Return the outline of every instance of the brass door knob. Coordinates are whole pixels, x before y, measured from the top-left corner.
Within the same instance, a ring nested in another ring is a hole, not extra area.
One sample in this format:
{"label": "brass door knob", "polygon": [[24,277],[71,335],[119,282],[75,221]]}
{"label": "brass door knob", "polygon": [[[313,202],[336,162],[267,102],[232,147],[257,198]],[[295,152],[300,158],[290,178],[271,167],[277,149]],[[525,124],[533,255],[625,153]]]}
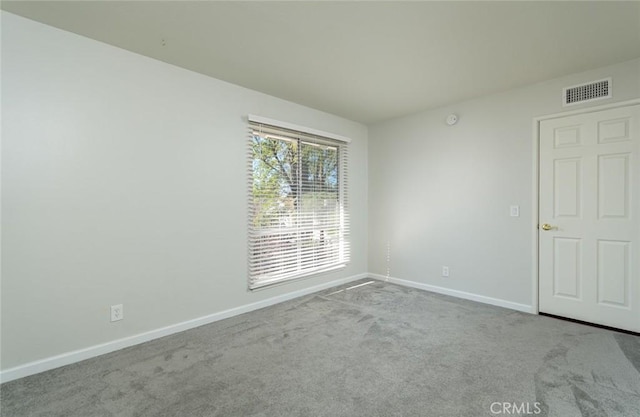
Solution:
{"label": "brass door knob", "polygon": [[548,231],[554,228],[553,227],[553,226],[547,223],[545,223],[541,225],[542,230]]}

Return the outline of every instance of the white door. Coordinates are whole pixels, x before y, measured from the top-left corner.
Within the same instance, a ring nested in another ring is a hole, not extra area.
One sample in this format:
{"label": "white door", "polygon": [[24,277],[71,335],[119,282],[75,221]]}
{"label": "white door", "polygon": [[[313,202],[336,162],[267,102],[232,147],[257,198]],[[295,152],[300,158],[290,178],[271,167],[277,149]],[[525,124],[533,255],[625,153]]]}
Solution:
{"label": "white door", "polygon": [[619,108],[547,120],[540,123],[539,270],[539,312],[552,314],[633,331],[640,331],[640,104]]}

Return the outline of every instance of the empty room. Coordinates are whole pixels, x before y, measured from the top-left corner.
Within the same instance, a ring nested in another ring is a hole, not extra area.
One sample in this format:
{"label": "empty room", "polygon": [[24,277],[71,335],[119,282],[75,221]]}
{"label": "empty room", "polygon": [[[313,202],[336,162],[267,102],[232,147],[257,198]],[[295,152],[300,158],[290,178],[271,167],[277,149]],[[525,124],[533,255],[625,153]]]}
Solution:
{"label": "empty room", "polygon": [[387,1],[1,1],[1,161],[0,416],[81,417],[300,417],[481,417],[485,416],[640,417],[640,2],[634,1]]}

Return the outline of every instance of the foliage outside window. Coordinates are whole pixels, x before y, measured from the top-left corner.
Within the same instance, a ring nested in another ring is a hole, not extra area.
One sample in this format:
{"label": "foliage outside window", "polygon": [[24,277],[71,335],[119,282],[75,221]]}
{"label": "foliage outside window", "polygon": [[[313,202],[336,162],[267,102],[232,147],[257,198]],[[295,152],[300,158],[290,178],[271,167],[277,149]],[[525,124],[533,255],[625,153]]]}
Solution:
{"label": "foliage outside window", "polygon": [[330,270],[344,266],[349,261],[348,224],[346,206],[346,143],[279,127],[250,122],[249,185],[249,287],[253,289]]}

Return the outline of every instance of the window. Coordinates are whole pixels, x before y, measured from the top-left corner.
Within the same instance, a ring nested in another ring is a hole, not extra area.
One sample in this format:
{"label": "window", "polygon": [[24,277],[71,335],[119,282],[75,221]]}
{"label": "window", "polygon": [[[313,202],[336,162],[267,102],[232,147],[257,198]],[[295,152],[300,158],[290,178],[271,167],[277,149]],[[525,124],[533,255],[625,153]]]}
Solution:
{"label": "window", "polygon": [[292,125],[269,121],[274,124],[263,123],[265,119],[250,115],[249,186],[249,288],[254,289],[342,267],[349,261],[349,226],[346,203],[347,169],[347,142],[295,129],[291,129]]}

